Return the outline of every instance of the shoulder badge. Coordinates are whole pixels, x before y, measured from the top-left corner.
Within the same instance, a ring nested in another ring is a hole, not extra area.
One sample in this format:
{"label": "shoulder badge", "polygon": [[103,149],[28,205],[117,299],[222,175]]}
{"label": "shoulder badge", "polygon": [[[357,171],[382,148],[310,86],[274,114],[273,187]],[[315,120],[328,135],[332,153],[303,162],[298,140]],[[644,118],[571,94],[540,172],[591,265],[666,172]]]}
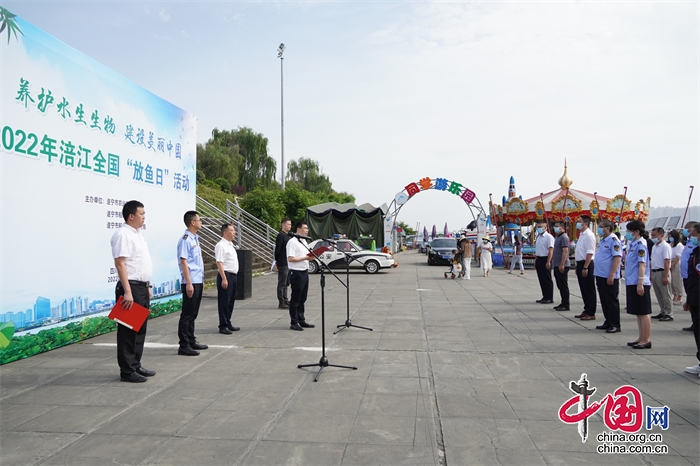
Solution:
{"label": "shoulder badge", "polygon": [[620,246],[619,244],[615,244],[613,248],[615,251],[619,251],[620,250]]}
{"label": "shoulder badge", "polygon": [[187,236],[189,235],[185,234],[182,239],[186,239],[189,237]]}
{"label": "shoulder badge", "polygon": [[644,249],[639,249],[638,251],[638,255],[639,257],[643,257],[645,256],[645,252]]}

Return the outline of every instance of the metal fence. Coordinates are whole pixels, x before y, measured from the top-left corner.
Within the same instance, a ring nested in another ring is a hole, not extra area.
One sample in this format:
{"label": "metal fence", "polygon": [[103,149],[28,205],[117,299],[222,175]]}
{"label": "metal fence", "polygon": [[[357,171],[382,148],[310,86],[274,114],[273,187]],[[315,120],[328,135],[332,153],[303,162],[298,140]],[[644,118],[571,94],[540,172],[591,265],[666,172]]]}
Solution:
{"label": "metal fence", "polygon": [[196,202],[196,208],[203,223],[199,233],[202,252],[213,258],[215,245],[221,240],[220,226],[225,223],[231,223],[235,226],[237,233],[235,241],[239,248],[252,250],[254,257],[267,264],[271,264],[274,257],[275,240],[278,232],[271,228],[249,213],[227,200],[227,212],[223,212],[197,195]]}

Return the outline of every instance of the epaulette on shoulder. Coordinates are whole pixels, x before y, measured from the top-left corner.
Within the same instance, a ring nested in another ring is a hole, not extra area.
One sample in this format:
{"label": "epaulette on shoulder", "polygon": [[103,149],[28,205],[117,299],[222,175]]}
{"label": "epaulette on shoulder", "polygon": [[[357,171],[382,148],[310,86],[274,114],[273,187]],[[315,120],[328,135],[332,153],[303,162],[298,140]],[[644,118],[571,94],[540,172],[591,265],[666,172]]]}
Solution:
{"label": "epaulette on shoulder", "polygon": [[189,237],[187,236],[189,235],[185,234],[182,239],[186,239]]}

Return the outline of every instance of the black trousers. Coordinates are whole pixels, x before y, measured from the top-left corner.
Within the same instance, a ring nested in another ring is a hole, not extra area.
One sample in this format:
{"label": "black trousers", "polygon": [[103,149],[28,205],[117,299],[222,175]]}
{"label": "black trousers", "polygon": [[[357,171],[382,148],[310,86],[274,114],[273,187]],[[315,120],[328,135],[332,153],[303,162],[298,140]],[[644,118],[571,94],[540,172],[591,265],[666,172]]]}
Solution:
{"label": "black trousers", "polygon": [[217,275],[216,282],[217,290],[219,325],[219,329],[228,328],[231,324],[231,319],[235,303],[235,299],[237,287],[237,275],[229,272],[225,272],[228,285],[225,290],[222,286],[222,279],[219,273]]}
{"label": "black trousers", "polygon": [[[692,321],[691,328],[692,326],[694,332],[696,332],[698,329],[698,323],[696,319],[693,319]],[[684,289],[686,292],[687,295],[687,289],[688,287],[687,282],[688,284],[688,279],[686,278],[682,278]],[[692,315],[692,307],[691,309],[691,317]]]}
{"label": "black trousers", "polygon": [[289,285],[289,269],[287,265],[280,266],[278,263],[278,274],[277,297],[280,305],[289,302],[288,296],[288,292],[287,288]]}
{"label": "black trousers", "polygon": [[553,289],[552,272],[546,268],[547,257],[538,256],[536,257],[535,266],[541,290],[542,294],[542,298],[546,300],[553,300]]}
{"label": "black trousers", "polygon": [[700,327],[699,323],[700,319],[700,306],[690,306],[690,312],[692,320],[693,331],[697,350],[696,355],[699,362],[700,360]]}
{"label": "black trousers", "polygon": [[298,324],[305,321],[305,304],[307,297],[309,284],[308,271],[289,270],[289,280],[291,287],[291,297],[289,307],[289,312],[291,324]]}
{"label": "black trousers", "polygon": [[552,266],[557,287],[560,293],[561,301],[561,305],[568,307],[570,306],[570,295],[568,283],[568,277],[569,267],[564,267],[564,272],[559,272],[559,267]]}
{"label": "black trousers", "polygon": [[619,293],[619,279],[615,279],[612,285],[607,285],[607,277],[595,277],[595,280],[600,298],[602,310],[605,320],[604,325],[620,328],[620,316]]}
{"label": "black trousers", "polygon": [[[138,333],[122,325],[117,324],[117,358],[121,374],[128,375],[132,373],[141,366],[141,359],[145,341],[147,325],[147,319],[143,324]],[[150,308],[150,302],[149,289],[145,283],[141,284],[134,284],[130,283],[130,285],[134,302],[147,308]],[[115,289],[115,293],[116,299],[124,295],[124,290],[121,282],[118,282]]]}
{"label": "black trousers", "polygon": [[594,261],[591,259],[588,269],[587,277],[583,277],[583,268],[585,264],[585,261],[577,261],[576,266],[576,274],[580,290],[582,294],[582,299],[584,303],[584,313],[588,315],[595,315],[597,298],[596,297],[596,283],[594,275]]}
{"label": "black trousers", "polygon": [[195,321],[198,315],[199,309],[201,303],[203,288],[203,284],[193,284],[194,290],[192,297],[188,298],[186,291],[186,284],[181,284],[181,289],[183,297],[182,308],[178,328],[178,334],[180,347],[189,347],[196,342],[194,333],[195,327]]}

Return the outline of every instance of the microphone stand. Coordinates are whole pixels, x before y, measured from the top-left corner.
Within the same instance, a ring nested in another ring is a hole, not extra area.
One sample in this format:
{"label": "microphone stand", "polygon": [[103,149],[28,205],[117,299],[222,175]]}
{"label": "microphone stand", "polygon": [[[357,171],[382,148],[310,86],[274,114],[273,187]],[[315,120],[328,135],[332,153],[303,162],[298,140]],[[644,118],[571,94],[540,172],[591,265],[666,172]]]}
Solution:
{"label": "microphone stand", "polygon": [[[299,364],[297,368],[314,367],[319,367],[319,370],[314,380],[314,383],[318,381],[324,368],[327,367],[336,367],[357,370],[357,366],[348,366],[329,364],[326,354],[325,339],[325,280],[324,269],[327,267],[315,253],[304,243],[299,242],[309,251],[311,255],[317,259],[321,268],[320,287],[321,285],[321,306],[322,320],[321,324],[322,344],[322,356],[318,363],[310,364]],[[328,271],[335,276],[335,275],[328,267]]]}
{"label": "microphone stand", "polygon": [[346,319],[345,324],[337,325],[337,330],[333,334],[337,334],[344,330],[349,328],[354,327],[370,331],[374,330],[370,328],[352,324],[350,317],[349,308],[350,296],[349,289],[350,291],[349,282],[349,263],[354,259],[351,255],[344,251],[340,251],[337,247],[337,242],[327,239],[323,241],[327,241],[335,245],[337,250],[342,253],[343,253],[346,259],[346,283],[341,282],[346,288]]}

